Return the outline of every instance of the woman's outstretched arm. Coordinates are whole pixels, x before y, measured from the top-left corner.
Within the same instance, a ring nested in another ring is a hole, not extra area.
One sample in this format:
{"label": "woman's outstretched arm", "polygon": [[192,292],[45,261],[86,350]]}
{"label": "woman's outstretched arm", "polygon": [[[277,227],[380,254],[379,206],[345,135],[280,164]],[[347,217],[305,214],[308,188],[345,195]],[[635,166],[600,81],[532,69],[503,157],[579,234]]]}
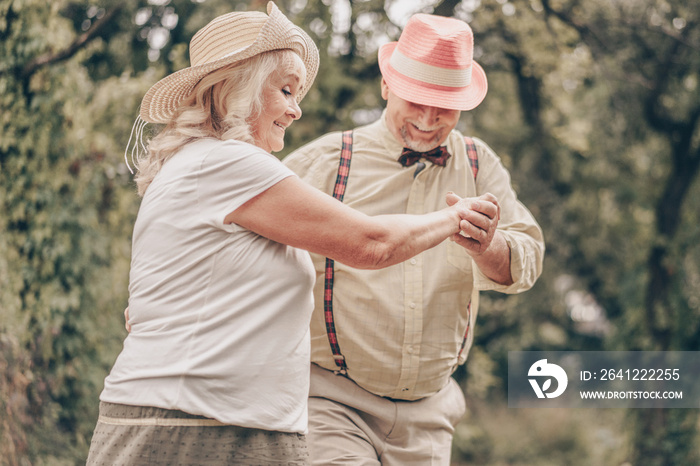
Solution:
{"label": "woman's outstretched arm", "polygon": [[[435,246],[459,231],[461,220],[469,215],[472,200],[462,200],[447,208],[434,212],[421,215],[392,215],[368,216],[345,205],[335,199],[308,185],[296,177],[288,177],[225,216],[225,223],[235,223],[272,240],[320,254],[356,268],[374,269],[386,267],[403,261],[425,250]],[[493,216],[497,216],[497,205],[482,201],[486,210]],[[468,229],[467,221],[461,225]]]}

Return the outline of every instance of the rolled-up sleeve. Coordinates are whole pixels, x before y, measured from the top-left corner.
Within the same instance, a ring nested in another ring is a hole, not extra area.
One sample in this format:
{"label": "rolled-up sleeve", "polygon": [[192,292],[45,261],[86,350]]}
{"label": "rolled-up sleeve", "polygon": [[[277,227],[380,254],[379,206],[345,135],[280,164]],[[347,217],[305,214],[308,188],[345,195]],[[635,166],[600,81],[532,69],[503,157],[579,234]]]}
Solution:
{"label": "rolled-up sleeve", "polygon": [[545,245],[542,230],[529,210],[518,200],[517,195],[511,186],[510,175],[503,165],[499,157],[482,141],[475,138],[479,159],[479,172],[477,178],[477,191],[479,195],[491,192],[498,198],[501,209],[501,218],[497,229],[504,235],[510,250],[511,268],[511,275],[514,283],[508,286],[497,283],[485,276],[474,263],[474,285],[476,289],[485,291],[490,290],[511,294],[518,293],[530,289],[542,273]]}

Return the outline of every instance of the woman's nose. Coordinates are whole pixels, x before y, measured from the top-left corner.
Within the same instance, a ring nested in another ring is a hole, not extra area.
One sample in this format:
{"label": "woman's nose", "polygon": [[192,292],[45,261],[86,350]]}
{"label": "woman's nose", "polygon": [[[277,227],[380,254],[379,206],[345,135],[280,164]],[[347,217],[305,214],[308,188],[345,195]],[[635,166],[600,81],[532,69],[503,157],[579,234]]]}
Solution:
{"label": "woman's nose", "polygon": [[292,99],[289,108],[289,112],[292,117],[294,120],[298,120],[301,116],[302,115],[302,111],[296,99]]}

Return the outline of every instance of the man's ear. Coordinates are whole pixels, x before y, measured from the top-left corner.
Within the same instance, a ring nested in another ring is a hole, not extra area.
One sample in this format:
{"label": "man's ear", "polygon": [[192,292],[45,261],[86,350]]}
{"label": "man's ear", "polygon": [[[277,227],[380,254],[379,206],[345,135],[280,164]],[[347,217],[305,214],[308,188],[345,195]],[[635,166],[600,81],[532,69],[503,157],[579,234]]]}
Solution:
{"label": "man's ear", "polygon": [[384,78],[382,76],[381,85],[381,95],[384,100],[388,100],[389,89],[387,84]]}

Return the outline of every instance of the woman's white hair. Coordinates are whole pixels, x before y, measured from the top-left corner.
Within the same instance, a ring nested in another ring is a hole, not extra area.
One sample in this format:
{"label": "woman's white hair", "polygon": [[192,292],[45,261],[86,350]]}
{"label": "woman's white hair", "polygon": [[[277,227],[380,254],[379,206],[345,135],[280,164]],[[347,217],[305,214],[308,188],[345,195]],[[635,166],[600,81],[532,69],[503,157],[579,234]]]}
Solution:
{"label": "woman's white hair", "polygon": [[139,173],[135,176],[139,195],[143,196],[147,188],[165,163],[185,145],[198,139],[209,137],[222,140],[233,139],[255,144],[250,124],[260,115],[264,104],[263,93],[273,72],[295,68],[300,68],[305,71],[302,60],[292,50],[276,50],[263,53],[209,73],[197,84],[193,91],[180,105],[172,119],[159,134],[149,141],[146,154],[135,161]]}

